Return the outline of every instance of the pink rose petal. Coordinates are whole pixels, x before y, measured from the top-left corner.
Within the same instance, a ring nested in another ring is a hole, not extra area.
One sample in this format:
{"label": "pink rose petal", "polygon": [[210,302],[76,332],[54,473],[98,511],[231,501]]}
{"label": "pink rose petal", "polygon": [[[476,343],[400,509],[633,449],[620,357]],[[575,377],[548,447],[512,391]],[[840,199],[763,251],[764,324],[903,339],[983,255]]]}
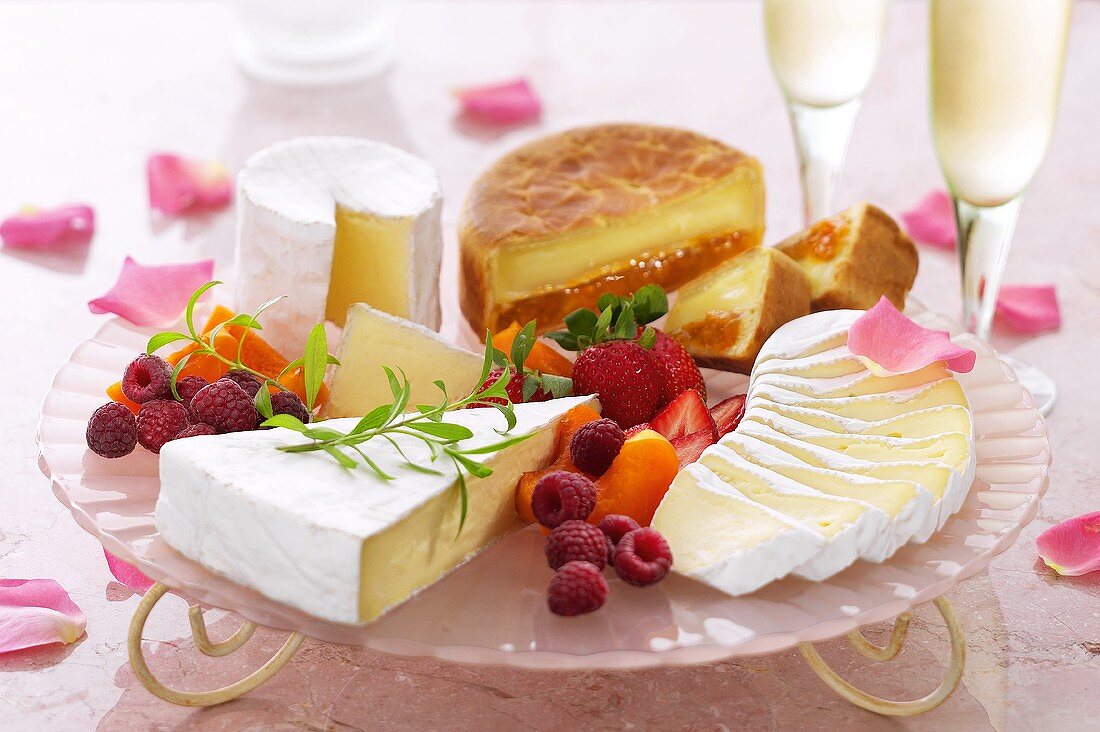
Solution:
{"label": "pink rose petal", "polygon": [[537,119],[541,113],[541,103],[526,78],[518,78],[511,81],[497,84],[460,89],[456,93],[460,101],[463,112],[483,122],[501,125],[517,124]]}
{"label": "pink rose petal", "polygon": [[150,204],[152,208],[170,216],[196,210],[208,210],[224,207],[232,200],[233,184],[223,165],[216,162],[194,161],[172,154],[161,153],[149,156],[147,163],[147,172]]}
{"label": "pink rose petal", "polygon": [[185,309],[187,302],[194,290],[212,279],[214,261],[210,259],[187,264],[178,264],[143,266],[127,256],[117,282],[104,296],[91,300],[88,304],[92,314],[114,313],[139,326],[161,326],[173,323]]}
{"label": "pink rose petal", "polygon": [[1061,324],[1060,310],[1054,285],[1006,285],[1001,288],[996,305],[996,316],[1017,332],[1030,334],[1059,328]]}
{"label": "pink rose petal", "polygon": [[1045,563],[1061,575],[1076,576],[1100,570],[1100,512],[1094,512],[1069,519],[1046,530],[1037,539],[1038,553]]}
{"label": "pink rose petal", "polygon": [[53,643],[71,643],[82,635],[86,626],[86,618],[62,587],[56,581],[48,579],[0,579],[0,653],[8,652]]}
{"label": "pink rose petal", "polygon": [[104,549],[104,552],[109,569],[115,579],[135,592],[143,594],[155,583],[133,565],[111,554]]}
{"label": "pink rose petal", "polygon": [[956,231],[953,208],[950,196],[944,190],[933,190],[926,194],[915,207],[902,213],[901,218],[908,233],[914,240],[945,250],[954,250],[956,246]]}
{"label": "pink rose petal", "polygon": [[951,342],[950,333],[922,327],[900,312],[884,295],[878,303],[855,321],[849,330],[848,349],[878,375],[911,373],[938,361],[944,361],[948,369],[965,374],[973,369],[976,359],[975,352]]}
{"label": "pink rose petal", "polygon": [[95,216],[93,208],[86,204],[73,204],[51,209],[40,210],[32,208],[25,209],[0,222],[0,239],[6,247],[31,249],[48,247],[60,244],[85,244],[93,237],[95,229]]}

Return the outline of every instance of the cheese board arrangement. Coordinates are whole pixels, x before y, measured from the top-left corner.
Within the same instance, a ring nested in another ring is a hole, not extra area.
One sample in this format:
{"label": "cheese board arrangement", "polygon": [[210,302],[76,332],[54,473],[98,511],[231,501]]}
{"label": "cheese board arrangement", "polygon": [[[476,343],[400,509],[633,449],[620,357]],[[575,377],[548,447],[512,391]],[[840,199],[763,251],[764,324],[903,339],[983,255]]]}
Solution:
{"label": "cheese board arrangement", "polygon": [[[960,678],[966,647],[944,592],[985,567],[1036,514],[1051,462],[1045,423],[1011,369],[988,344],[907,297],[918,268],[916,247],[888,214],[860,203],[772,246],[763,246],[764,188],[760,164],[749,155],[697,133],[636,123],[574,129],[540,139],[503,156],[472,184],[458,225],[457,282],[443,282],[442,190],[428,162],[379,142],[346,138],[299,138],[258,152],[238,175],[239,239],[230,284],[211,281],[194,291],[179,322],[149,329],[113,317],[62,366],[44,403],[38,436],[42,470],[81,526],[157,583],[143,598],[131,628],[130,661],[149,690],[174,703],[206,706],[229,700],[260,684],[289,660],[304,636],[393,653],[536,668],[625,667],[697,663],[799,647],[821,677],[848,700],[883,714],[914,714],[943,702]],[[251,676],[226,689],[187,693],[161,685],[141,655],[141,631],[151,609],[169,588],[197,602],[237,612],[245,625],[228,641],[210,642],[197,606],[191,611],[196,646],[213,656],[234,651],[259,624],[292,633],[279,654]],[[941,688],[922,700],[887,703],[854,690],[827,668],[810,644],[848,633],[860,652],[883,661],[900,651],[910,608],[935,600],[951,630],[953,661]],[[862,640],[858,627],[899,617],[892,646],[882,650]]]}

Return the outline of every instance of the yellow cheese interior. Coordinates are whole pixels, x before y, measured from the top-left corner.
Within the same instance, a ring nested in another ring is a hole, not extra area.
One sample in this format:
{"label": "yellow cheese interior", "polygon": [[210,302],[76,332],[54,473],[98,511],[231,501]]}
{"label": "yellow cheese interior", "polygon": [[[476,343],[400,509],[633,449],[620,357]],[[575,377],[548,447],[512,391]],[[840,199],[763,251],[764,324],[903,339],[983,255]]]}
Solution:
{"label": "yellow cheese interior", "polygon": [[866,507],[850,502],[837,500],[825,495],[805,494],[780,490],[770,485],[759,477],[734,465],[717,455],[710,453],[704,454],[700,461],[726,483],[750,499],[806,524],[827,538],[831,538],[852,524],[866,511]]}
{"label": "yellow cheese interior", "polygon": [[599,275],[603,269],[628,261],[645,253],[657,253],[667,246],[711,234],[733,231],[763,231],[763,204],[762,185],[754,172],[739,170],[713,187],[696,194],[652,208],[643,215],[604,220],[603,225],[581,229],[555,237],[503,248],[493,255],[490,264],[496,300],[512,300],[548,285],[556,286],[584,281]]}
{"label": "yellow cheese interior", "polygon": [[846,385],[839,385],[823,391],[814,391],[815,387],[820,388],[823,376],[815,372],[809,372],[803,377],[806,381],[800,379],[768,378],[786,389],[811,396],[827,398],[839,398],[879,394],[917,387],[948,377],[950,373],[940,361],[913,372],[881,377],[866,372],[866,378],[848,378]]}
{"label": "yellow cheese interior", "polygon": [[918,465],[910,463],[879,463],[869,466],[861,466],[848,471],[858,474],[885,480],[912,480],[924,486],[938,500],[943,496],[953,475],[952,470],[943,465],[928,464]]}
{"label": "yellow cheese interior", "polygon": [[469,502],[466,520],[461,532],[458,531],[460,494],[457,483],[453,490],[443,492],[385,530],[367,539],[362,546],[359,609],[361,623],[373,620],[391,607],[405,600],[418,590],[436,581],[466,559],[521,525],[514,508],[515,489],[522,472],[539,468],[548,461],[557,433],[555,422],[526,440],[495,454],[487,462],[494,472],[482,480],[467,476]]}
{"label": "yellow cheese interior", "polygon": [[923,438],[910,444],[889,444],[888,439],[871,436],[863,436],[858,439],[850,435],[801,435],[799,439],[833,450],[854,458],[875,462],[934,461],[945,464],[959,472],[963,472],[969,457],[969,448],[967,438],[961,433],[949,433],[932,437]]}
{"label": "yellow cheese interior", "polygon": [[336,231],[326,311],[326,318],[340,326],[344,325],[349,306],[357,302],[364,302],[384,311],[402,317],[409,317],[409,265],[411,232],[414,218],[384,218],[338,206],[335,213]]}
{"label": "yellow cheese interior", "polygon": [[337,353],[341,364],[336,369],[330,385],[330,398],[321,411],[324,418],[343,417],[361,417],[379,405],[393,401],[388,379],[382,367],[403,371],[410,383],[411,393],[408,410],[415,410],[417,404],[439,404],[444,395],[432,382],[443,379],[452,398],[460,398],[477,388],[482,366],[482,356],[451,345],[423,329],[386,316],[361,304],[351,306]]}
{"label": "yellow cheese interior", "polygon": [[826,399],[809,399],[804,402],[799,402],[798,406],[823,410],[840,416],[869,421],[878,421],[888,419],[919,410],[933,407],[949,405],[964,405],[968,403],[961,387],[955,379],[944,379],[915,394],[912,398],[902,401],[885,395],[881,396],[873,395],[853,398],[849,401],[837,401]]}
{"label": "yellow cheese interior", "polygon": [[692,322],[703,321],[710,311],[728,311],[739,314],[758,306],[766,278],[767,256],[743,256],[736,258],[737,266],[723,266],[717,271],[681,290],[666,323],[666,330],[677,330]]}
{"label": "yellow cheese interior", "polygon": [[[971,431],[971,422],[968,409],[961,406],[947,406],[903,415],[881,422],[864,424],[853,430],[858,434],[894,437],[922,438],[949,432],[961,432],[968,435]],[[789,412],[783,409],[782,405],[770,404],[761,404],[760,407],[794,419],[808,427],[826,430],[837,433],[850,432],[849,428],[841,419],[827,413]],[[782,429],[774,424],[777,429]]]}
{"label": "yellow cheese interior", "polygon": [[743,551],[770,540],[791,528],[780,520],[737,495],[727,494],[701,486],[690,472],[681,471],[662,500],[651,525],[662,533],[672,548],[677,569],[687,573],[710,566],[736,552]]}

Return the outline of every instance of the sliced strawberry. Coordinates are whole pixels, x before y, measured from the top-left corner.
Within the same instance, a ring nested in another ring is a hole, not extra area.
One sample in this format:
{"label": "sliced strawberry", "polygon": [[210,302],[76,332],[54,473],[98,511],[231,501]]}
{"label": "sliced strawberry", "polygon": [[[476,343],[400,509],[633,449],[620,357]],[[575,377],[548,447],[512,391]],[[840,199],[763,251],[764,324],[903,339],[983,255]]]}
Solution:
{"label": "sliced strawberry", "polygon": [[715,422],[698,392],[692,389],[682,392],[666,407],[650,421],[650,428],[658,432],[670,440],[701,431],[708,431],[713,436],[712,443],[718,438]]}
{"label": "sliced strawberry", "polygon": [[674,438],[669,441],[675,449],[681,468],[698,460],[705,449],[717,441],[713,430],[708,428]]}
{"label": "sliced strawberry", "polygon": [[710,409],[710,414],[713,419],[717,429],[718,436],[721,437],[733,431],[742,419],[745,409],[746,395],[742,394],[730,397],[720,402]]}

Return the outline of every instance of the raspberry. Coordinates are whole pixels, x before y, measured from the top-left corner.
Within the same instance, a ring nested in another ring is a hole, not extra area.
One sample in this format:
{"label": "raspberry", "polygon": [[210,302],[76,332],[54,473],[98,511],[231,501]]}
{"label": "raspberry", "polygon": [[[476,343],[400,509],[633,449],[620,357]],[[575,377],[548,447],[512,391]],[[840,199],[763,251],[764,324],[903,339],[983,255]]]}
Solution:
{"label": "raspberry", "polygon": [[551,581],[548,590],[548,606],[552,613],[564,616],[574,616],[594,611],[600,608],[606,600],[608,592],[608,585],[598,566],[584,561],[571,561],[560,568]]}
{"label": "raspberry", "polygon": [[175,438],[179,433],[190,425],[187,410],[182,404],[173,400],[154,400],[143,404],[137,418],[137,437],[140,444],[153,453],[159,453],[163,445]]}
{"label": "raspberry", "polygon": [[302,401],[295,393],[288,391],[280,391],[271,395],[271,402],[273,414],[287,414],[296,418],[303,423],[309,423],[311,419],[311,415],[306,406]]}
{"label": "raspberry", "polygon": [[193,375],[176,380],[176,391],[185,407],[189,406],[192,399],[197,392],[210,383],[204,377]]}
{"label": "raspberry", "polygon": [[620,451],[625,440],[625,432],[614,420],[604,418],[582,425],[574,434],[570,443],[570,450],[573,463],[584,472],[598,476],[606,472]]}
{"label": "raspberry", "polygon": [[640,587],[654,584],[666,576],[672,564],[671,550],[667,542],[659,532],[651,528],[640,528],[629,532],[621,538],[617,544],[613,559],[614,568],[619,577],[629,584]]}
{"label": "raspberry", "polygon": [[263,381],[258,377],[250,372],[238,369],[231,369],[222,377],[230,380],[234,382],[244,390],[250,397],[254,398],[259,389],[263,385]]}
{"label": "raspberry", "polygon": [[213,427],[204,423],[197,423],[190,426],[181,431],[174,439],[184,439],[190,437],[205,435],[212,435],[217,434],[217,430]]}
{"label": "raspberry", "polygon": [[229,379],[220,379],[203,388],[192,398],[189,409],[192,421],[205,423],[211,425],[220,433],[254,430],[260,418],[254,407],[252,398],[235,382]]}
{"label": "raspberry", "polygon": [[163,359],[154,355],[142,354],[126,367],[121,383],[121,388],[124,395],[133,402],[142,403],[154,400],[171,398],[171,385],[172,366]]}
{"label": "raspberry", "polygon": [[117,402],[110,402],[97,408],[89,420],[86,431],[86,439],[88,447],[97,454],[106,458],[120,458],[132,452],[137,443],[137,424],[135,416],[125,405]]}
{"label": "raspberry", "polygon": [[624,535],[640,527],[639,523],[632,517],[620,514],[610,514],[602,519],[599,523],[599,527],[608,537],[613,545],[617,545],[621,540]]}
{"label": "raspberry", "polygon": [[557,569],[572,561],[582,561],[589,562],[601,569],[605,566],[607,557],[606,537],[598,528],[581,520],[568,520],[556,527],[547,538],[545,552],[549,566],[553,569]]}
{"label": "raspberry", "polygon": [[596,487],[590,479],[580,473],[558,470],[547,474],[540,479],[533,490],[531,501],[532,513],[543,526],[552,529],[569,520],[585,520],[593,511],[596,501]]}

